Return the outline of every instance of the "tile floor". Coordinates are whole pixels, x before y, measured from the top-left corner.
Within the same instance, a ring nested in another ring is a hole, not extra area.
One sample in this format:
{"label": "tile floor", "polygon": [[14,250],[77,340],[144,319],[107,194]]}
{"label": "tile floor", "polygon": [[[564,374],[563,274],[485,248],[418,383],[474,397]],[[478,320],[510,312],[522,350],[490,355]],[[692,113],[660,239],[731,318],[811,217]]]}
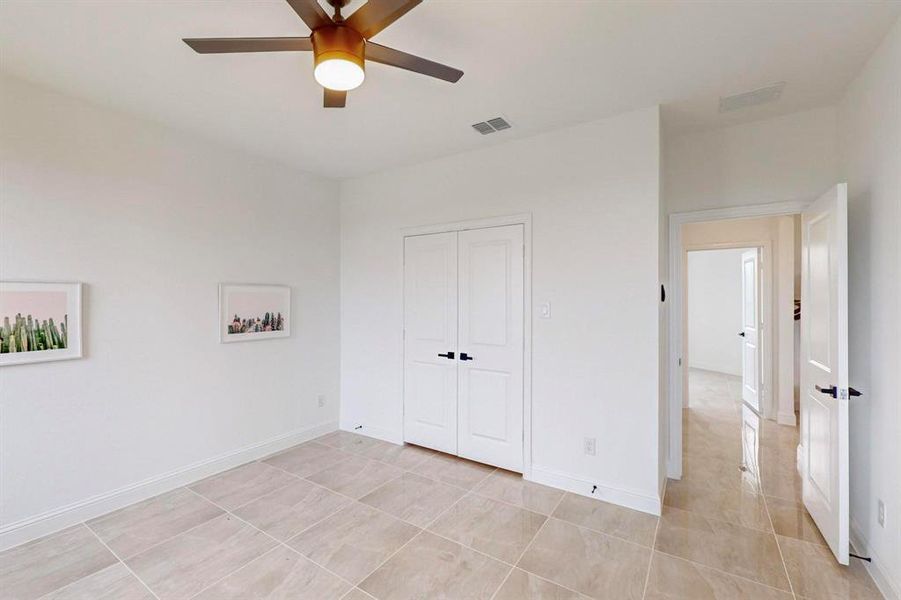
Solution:
{"label": "tile floor", "polygon": [[669,482],[661,518],[523,481],[518,475],[411,446],[398,446],[341,431],[73,527],[0,554],[0,599],[166,600],[171,599],[423,599],[444,598],[509,600],[546,599],[716,599],[751,598],[864,599],[881,597],[859,562],[839,568],[799,503],[800,484],[793,468],[797,430],[766,423],[759,426],[759,443],[742,443],[743,419],[737,379],[704,372],[691,373],[691,408],[685,411],[684,479]]}

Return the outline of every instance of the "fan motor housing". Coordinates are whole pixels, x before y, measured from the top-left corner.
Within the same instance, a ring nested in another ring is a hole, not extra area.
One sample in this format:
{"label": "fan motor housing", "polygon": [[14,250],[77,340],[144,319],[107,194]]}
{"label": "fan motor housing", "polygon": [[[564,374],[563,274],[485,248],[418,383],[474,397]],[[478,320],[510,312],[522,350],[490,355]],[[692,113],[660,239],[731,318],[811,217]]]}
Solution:
{"label": "fan motor housing", "polygon": [[333,59],[349,60],[357,64],[361,69],[365,69],[364,61],[365,51],[365,41],[362,35],[350,27],[342,25],[337,25],[318,28],[312,31],[311,38],[314,54],[314,65],[318,65],[322,62]]}

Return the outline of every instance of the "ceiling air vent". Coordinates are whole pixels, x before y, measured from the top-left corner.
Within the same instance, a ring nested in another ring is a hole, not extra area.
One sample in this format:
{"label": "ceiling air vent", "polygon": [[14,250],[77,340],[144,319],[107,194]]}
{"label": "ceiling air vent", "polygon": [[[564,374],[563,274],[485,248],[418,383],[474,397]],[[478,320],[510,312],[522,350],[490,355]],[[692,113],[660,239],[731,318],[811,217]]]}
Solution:
{"label": "ceiling air vent", "polygon": [[779,82],[772,85],[754,90],[726,97],[720,97],[719,104],[719,112],[726,112],[745,108],[766,103],[773,102],[779,99],[785,86],[785,82]]}
{"label": "ceiling air vent", "polygon": [[511,126],[507,121],[500,117],[495,117],[484,122],[480,122],[472,125],[472,128],[481,134],[484,135],[511,128]]}

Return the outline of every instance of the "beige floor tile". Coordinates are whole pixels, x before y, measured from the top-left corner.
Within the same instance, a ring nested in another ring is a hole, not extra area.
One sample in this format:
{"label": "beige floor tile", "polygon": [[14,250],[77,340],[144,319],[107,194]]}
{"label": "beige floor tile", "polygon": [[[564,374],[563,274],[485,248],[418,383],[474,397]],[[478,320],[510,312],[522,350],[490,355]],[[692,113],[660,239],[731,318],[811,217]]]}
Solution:
{"label": "beige floor tile", "polygon": [[121,558],[127,558],[222,514],[222,510],[203,498],[185,488],[180,488],[167,493],[127,507],[90,521],[86,524]]}
{"label": "beige floor tile", "polygon": [[763,496],[743,488],[729,487],[725,488],[682,481],[669,480],[665,492],[664,505],[701,514],[710,518],[764,531],[773,531],[766,509],[766,504]]}
{"label": "beige floor tile", "polygon": [[325,445],[314,442],[308,442],[266,458],[263,462],[291,473],[299,477],[306,477],[350,458],[353,454]]}
{"label": "beige floor tile", "polygon": [[360,456],[354,456],[349,458],[308,477],[309,480],[337,492],[357,499],[369,493],[388,482],[400,476],[404,472],[395,467]]}
{"label": "beige floor tile", "polygon": [[650,549],[603,534],[551,518],[537,536],[518,564],[520,568],[597,599],[641,599],[650,558]]}
{"label": "beige floor tile", "polygon": [[481,482],[475,489],[476,493],[513,504],[549,516],[563,495],[563,491],[525,480],[520,474],[498,469]]}
{"label": "beige floor tile", "polygon": [[591,529],[605,533],[649,547],[652,546],[658,518],[656,516],[622,507],[598,500],[573,494],[567,494],[554,512],[554,517]]}
{"label": "beige floor tile", "polygon": [[287,540],[347,505],[351,500],[306,480],[296,480],[235,510],[233,513],[281,541]]}
{"label": "beige floor tile", "polygon": [[792,600],[793,596],[790,592],[775,589],[691,562],[664,554],[655,551],[652,563],[645,600]]}
{"label": "beige floor tile", "polygon": [[494,598],[494,600],[583,600],[588,597],[540,578],[515,567]]}
{"label": "beige floor tile", "polygon": [[446,599],[454,598],[471,600],[490,599],[508,573],[509,567],[484,555],[424,531],[358,586],[381,600]]}
{"label": "beige floor tile", "polygon": [[288,541],[289,545],[318,564],[356,584],[420,531],[415,527],[360,503],[355,503]]}
{"label": "beige floor tile", "polygon": [[773,534],[707,518],[698,513],[685,511],[665,506],[657,532],[655,549],[668,554],[676,556],[774,587],[785,590],[789,587]]}
{"label": "beige floor tile", "polygon": [[41,598],[41,600],[154,600],[154,597],[140,581],[132,575],[125,565],[117,562],[113,565],[77,581],[61,589]]}
{"label": "beige floor tile", "polygon": [[84,525],[78,525],[0,553],[0,600],[27,600],[39,597],[90,575],[113,564],[118,561]]}
{"label": "beige floor tile", "polygon": [[445,510],[465,494],[465,490],[437,482],[414,473],[404,472],[402,476],[382,486],[359,500],[364,503],[395,516],[419,527],[424,527],[429,524]]}
{"label": "beige floor tile", "polygon": [[428,530],[511,564],[515,563],[547,518],[546,516],[478,495],[471,494],[464,497],[439,518]]}
{"label": "beige floor tile", "polygon": [[437,452],[433,457],[413,468],[412,471],[435,480],[470,490],[480,483],[495,470],[493,467]]}
{"label": "beige floor tile", "polygon": [[773,522],[775,533],[782,536],[790,537],[822,545],[827,545],[815,523],[802,504],[769,496],[766,500],[768,509]]}
{"label": "beige floor tile", "polygon": [[399,445],[387,443],[378,445],[374,445],[362,451],[362,454],[369,458],[382,461],[402,469],[410,469],[423,462],[436,453],[431,450],[410,444]]}
{"label": "beige floor tile", "polygon": [[280,546],[258,558],[207,589],[194,598],[201,600],[337,600],[350,590],[350,585],[292,550]]}
{"label": "beige floor tile", "polygon": [[263,463],[253,462],[203,480],[191,486],[189,488],[227,510],[232,510],[283,486],[297,479],[282,470]]}
{"label": "beige floor tile", "polygon": [[321,437],[314,440],[315,442],[353,453],[363,453],[367,450],[380,447],[390,446],[390,443],[367,436],[345,431],[339,430]]}
{"label": "beige floor tile", "polygon": [[778,535],[778,540],[794,591],[798,596],[813,600],[877,600],[883,597],[878,590],[861,562],[853,559],[847,567],[837,563],[828,547]]}
{"label": "beige floor tile", "polygon": [[794,467],[773,466],[766,462],[762,462],[760,466],[761,474],[761,486],[765,495],[784,499],[794,501],[798,503],[802,503],[802,483],[801,478]]}
{"label": "beige floor tile", "polygon": [[704,484],[712,487],[727,488],[740,488],[751,492],[760,493],[761,488],[758,476],[753,470],[742,470],[742,460],[727,460],[715,455],[690,455],[683,458],[683,469],[681,481],[697,484]]}
{"label": "beige floor tile", "polygon": [[277,542],[254,528],[229,515],[223,515],[124,561],[141,578],[161,600],[190,597],[271,549]]}

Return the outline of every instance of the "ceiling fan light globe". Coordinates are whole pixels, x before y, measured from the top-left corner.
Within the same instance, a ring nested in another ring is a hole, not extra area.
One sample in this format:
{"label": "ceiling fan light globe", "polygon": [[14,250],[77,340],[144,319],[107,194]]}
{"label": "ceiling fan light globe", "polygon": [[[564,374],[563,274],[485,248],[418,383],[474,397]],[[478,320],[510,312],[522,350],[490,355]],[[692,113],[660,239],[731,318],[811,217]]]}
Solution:
{"label": "ceiling fan light globe", "polygon": [[322,87],[337,91],[348,91],[359,87],[365,79],[365,72],[363,67],[355,61],[337,57],[320,61],[314,68],[314,78]]}

